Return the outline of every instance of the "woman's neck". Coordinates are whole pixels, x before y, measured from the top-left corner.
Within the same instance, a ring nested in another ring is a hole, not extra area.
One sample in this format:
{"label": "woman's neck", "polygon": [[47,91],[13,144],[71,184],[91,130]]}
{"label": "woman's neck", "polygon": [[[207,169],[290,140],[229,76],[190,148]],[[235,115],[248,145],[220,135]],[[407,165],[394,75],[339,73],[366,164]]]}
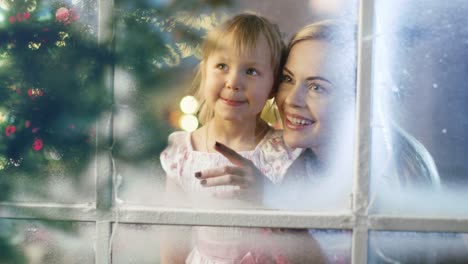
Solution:
{"label": "woman's neck", "polygon": [[314,165],[324,172],[328,172],[333,173],[342,170],[351,173],[354,158],[353,151],[353,145],[349,142],[345,143],[340,140],[339,144],[333,144],[321,145],[320,147],[316,147],[308,148],[314,159],[315,160]]}
{"label": "woman's neck", "polygon": [[314,167],[320,167],[320,170],[323,166],[323,162],[324,162],[321,156],[317,155],[317,153],[314,149],[310,148],[306,148],[304,151],[303,155],[305,159],[304,160],[310,163]]}

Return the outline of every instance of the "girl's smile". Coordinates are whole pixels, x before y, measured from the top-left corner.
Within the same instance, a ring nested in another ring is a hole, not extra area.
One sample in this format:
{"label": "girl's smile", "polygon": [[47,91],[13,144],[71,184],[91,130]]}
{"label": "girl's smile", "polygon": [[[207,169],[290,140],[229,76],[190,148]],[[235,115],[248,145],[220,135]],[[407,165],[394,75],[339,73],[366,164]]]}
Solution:
{"label": "girl's smile", "polygon": [[221,97],[220,98],[225,104],[229,106],[236,107],[240,106],[246,103],[246,101],[242,101],[226,99]]}

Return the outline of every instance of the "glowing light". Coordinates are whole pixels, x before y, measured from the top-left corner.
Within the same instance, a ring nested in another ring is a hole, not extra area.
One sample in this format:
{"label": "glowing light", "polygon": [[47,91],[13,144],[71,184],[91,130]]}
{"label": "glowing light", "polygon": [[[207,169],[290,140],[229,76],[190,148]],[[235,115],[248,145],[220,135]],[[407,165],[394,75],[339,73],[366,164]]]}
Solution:
{"label": "glowing light", "polygon": [[8,161],[4,156],[0,156],[0,170],[2,170],[6,168],[8,164]]}
{"label": "glowing light", "polygon": [[68,33],[62,31],[58,33],[60,40],[59,40],[55,43],[57,47],[62,47],[66,46],[66,44],[65,40],[69,38],[69,37]]}
{"label": "glowing light", "polygon": [[179,120],[179,124],[182,129],[189,132],[193,131],[197,129],[199,124],[198,119],[193,115],[183,115]]}
{"label": "glowing light", "polygon": [[30,42],[29,41],[28,46],[31,50],[38,50],[40,48],[41,44],[40,42],[36,43],[34,42]]}
{"label": "glowing light", "polygon": [[1,67],[7,63],[8,55],[9,54],[5,51],[6,52],[0,53],[0,67]]}
{"label": "glowing light", "polygon": [[0,8],[7,11],[10,9],[10,3],[8,3],[8,2],[4,0],[0,0]]}
{"label": "glowing light", "polygon": [[5,20],[5,16],[4,15],[0,13],[0,23],[3,23]]}
{"label": "glowing light", "polygon": [[188,114],[192,114],[196,113],[197,110],[199,105],[197,99],[192,96],[185,96],[180,102],[180,107],[183,113]]}
{"label": "glowing light", "polygon": [[57,47],[62,47],[66,46],[66,42],[64,41],[58,41],[55,43]]}

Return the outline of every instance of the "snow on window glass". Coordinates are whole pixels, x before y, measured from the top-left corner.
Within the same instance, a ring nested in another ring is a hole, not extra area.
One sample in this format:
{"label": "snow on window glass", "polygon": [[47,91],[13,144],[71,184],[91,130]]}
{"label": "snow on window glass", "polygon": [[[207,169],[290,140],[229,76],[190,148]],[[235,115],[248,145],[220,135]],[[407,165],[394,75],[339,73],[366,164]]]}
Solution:
{"label": "snow on window glass", "polygon": [[468,67],[468,32],[466,25],[467,2],[461,1],[452,1],[445,3],[438,1],[399,1],[395,2],[377,1],[375,12],[375,32],[370,38],[374,43],[373,80],[373,97],[371,179],[372,185],[371,206],[373,211],[395,214],[454,215],[468,215],[468,208],[465,204],[466,196],[468,167],[466,161],[468,141],[468,109],[466,105],[468,94],[466,87]]}

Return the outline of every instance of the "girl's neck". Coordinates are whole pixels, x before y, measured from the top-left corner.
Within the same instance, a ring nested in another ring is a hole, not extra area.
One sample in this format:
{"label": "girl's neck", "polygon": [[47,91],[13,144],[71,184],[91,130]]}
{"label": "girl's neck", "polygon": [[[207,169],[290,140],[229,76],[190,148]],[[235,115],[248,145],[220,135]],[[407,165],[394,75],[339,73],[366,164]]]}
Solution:
{"label": "girl's neck", "polygon": [[268,126],[265,122],[260,120],[260,119],[249,122],[237,123],[239,122],[232,122],[218,119],[215,117],[204,126],[206,130],[204,135],[206,144],[206,148],[208,152],[213,152],[213,147],[216,141],[224,144],[236,151],[245,151],[254,150],[256,146],[264,136],[268,130]]}

